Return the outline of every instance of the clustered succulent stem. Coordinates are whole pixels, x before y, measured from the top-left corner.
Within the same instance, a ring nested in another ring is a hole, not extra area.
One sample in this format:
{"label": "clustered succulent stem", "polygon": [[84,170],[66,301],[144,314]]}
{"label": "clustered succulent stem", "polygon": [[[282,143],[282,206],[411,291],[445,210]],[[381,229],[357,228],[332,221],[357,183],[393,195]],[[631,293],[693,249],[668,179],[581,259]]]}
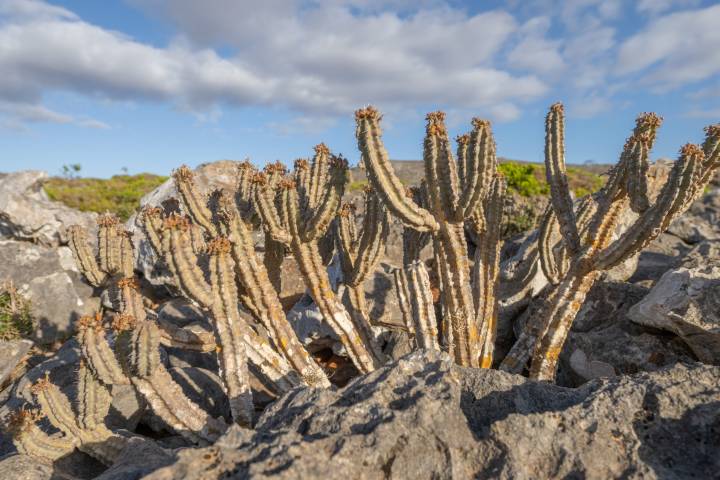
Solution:
{"label": "clustered succulent stem", "polygon": [[[408,194],[393,169],[381,138],[380,115],[372,106],[356,111],[356,137],[370,184],[386,206],[406,227],[432,235],[434,251],[441,287],[443,345],[459,365],[478,367],[489,362],[481,358],[488,335],[494,339],[493,308],[481,306],[495,303],[487,297],[485,289],[492,289],[496,279],[472,287],[471,278],[479,279],[491,274],[497,275],[497,269],[486,264],[486,274],[473,273],[484,264],[478,261],[471,270],[465,234],[465,224],[473,218],[481,217],[490,196],[488,191],[498,176],[494,142],[488,121],[473,119],[471,133],[458,137],[458,161],[453,156],[442,112],[428,113],[424,146],[426,202],[419,203]],[[416,248],[406,256],[406,263],[414,260],[420,250]],[[478,305],[482,308],[481,318],[475,313]],[[494,244],[488,253],[494,252],[498,246]],[[492,356],[492,348],[487,348],[488,354]],[[493,240],[498,243],[500,238],[496,235]],[[485,240],[485,247],[489,242],[489,235]],[[414,195],[419,201],[422,195]]]}

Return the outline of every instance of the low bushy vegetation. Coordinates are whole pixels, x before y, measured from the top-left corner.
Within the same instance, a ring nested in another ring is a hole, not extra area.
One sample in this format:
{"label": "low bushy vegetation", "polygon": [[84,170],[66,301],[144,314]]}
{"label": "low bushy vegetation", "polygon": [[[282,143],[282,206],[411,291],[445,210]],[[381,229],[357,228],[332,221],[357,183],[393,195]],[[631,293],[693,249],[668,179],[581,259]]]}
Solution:
{"label": "low bushy vegetation", "polygon": [[117,215],[125,222],[138,207],[140,199],[165,181],[167,177],[144,173],[135,175],[116,175],[108,179],[86,178],[52,178],[45,185],[45,190],[50,198],[82,211],[89,211],[101,213],[108,211]]}
{"label": "low bushy vegetation", "polygon": [[548,189],[547,185],[542,177],[544,173],[543,169],[537,165],[512,162],[507,162],[499,165],[499,170],[506,178],[508,188],[523,196],[527,196],[544,195],[548,193]]}
{"label": "low bushy vegetation", "polygon": [[34,331],[34,326],[30,310],[30,304],[17,291],[11,282],[5,282],[0,285],[0,340],[7,341],[29,336]]}
{"label": "low bushy vegetation", "polygon": [[[508,161],[499,164],[499,171],[503,173],[507,181],[508,189],[524,197],[549,194],[548,186],[545,180],[545,173],[544,166],[534,164]],[[603,177],[586,169],[578,167],[567,167],[567,173],[569,186],[577,198],[597,191],[604,183]]]}

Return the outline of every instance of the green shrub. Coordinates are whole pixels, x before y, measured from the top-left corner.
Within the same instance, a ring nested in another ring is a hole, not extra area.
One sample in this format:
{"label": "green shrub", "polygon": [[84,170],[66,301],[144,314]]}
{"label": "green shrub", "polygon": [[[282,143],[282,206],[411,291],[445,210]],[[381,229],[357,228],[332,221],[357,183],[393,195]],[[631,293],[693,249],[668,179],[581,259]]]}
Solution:
{"label": "green shrub", "polygon": [[368,184],[367,180],[362,180],[358,181],[353,181],[347,186],[347,190],[352,192],[355,191],[359,191],[363,189]]}
{"label": "green shrub", "polygon": [[575,167],[568,167],[567,172],[569,184],[577,198],[579,198],[597,191],[604,185],[605,179],[601,176],[586,169]]}
{"label": "green shrub", "polygon": [[525,164],[514,162],[504,162],[499,165],[499,170],[506,178],[508,189],[513,190],[523,196],[543,195],[548,193],[548,188],[546,183],[541,180],[543,172],[538,166],[531,164]]}
{"label": "green shrub", "polygon": [[0,340],[7,341],[29,336],[34,332],[34,325],[30,311],[30,306],[29,302],[22,298],[14,287],[11,282],[5,282],[0,287]]}
{"label": "green shrub", "polygon": [[82,211],[89,211],[101,213],[107,211],[117,214],[123,221],[127,220],[138,207],[140,199],[165,181],[167,177],[148,174],[140,174],[136,175],[116,175],[109,179],[83,178],[52,178],[46,182],[44,188],[50,198]]}

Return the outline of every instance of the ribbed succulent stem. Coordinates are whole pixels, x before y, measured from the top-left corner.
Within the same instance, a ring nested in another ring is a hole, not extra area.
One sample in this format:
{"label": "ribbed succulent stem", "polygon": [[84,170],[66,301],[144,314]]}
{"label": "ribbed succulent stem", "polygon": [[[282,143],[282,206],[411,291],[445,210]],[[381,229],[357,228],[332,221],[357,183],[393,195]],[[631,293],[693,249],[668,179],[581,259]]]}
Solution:
{"label": "ribbed succulent stem", "polygon": [[424,263],[417,261],[400,269],[396,269],[396,284],[399,290],[406,292],[402,295],[407,303],[405,309],[409,310],[410,318],[409,326],[414,334],[415,343],[418,348],[440,350],[438,331],[430,285],[429,277]]}
{"label": "ribbed succulent stem", "polygon": [[288,231],[291,237],[290,248],[297,262],[306,284],[323,317],[340,338],[350,357],[360,371],[366,373],[374,370],[374,362],[368,348],[355,328],[347,311],[332,290],[327,272],[323,264],[316,240],[303,240],[301,233],[303,226],[303,220],[298,209],[300,202],[297,191],[293,185],[286,185],[282,192],[282,205],[288,219]]}
{"label": "ribbed succulent stem", "polygon": [[[718,158],[706,160],[706,154],[715,155],[714,149],[720,139],[720,131],[709,128],[703,148],[688,144],[683,148],[654,204],[650,205],[647,187],[647,178],[649,151],[654,142],[660,119],[652,113],[639,116],[633,135],[626,142],[618,164],[612,169],[607,183],[598,193],[579,202],[576,217],[569,202],[570,195],[565,180],[562,105],[552,106],[546,122],[546,165],[553,201],[553,211],[546,214],[540,234],[540,256],[543,269],[550,280],[558,284],[544,289],[531,307],[531,319],[500,367],[505,370],[520,372],[527,361],[529,345],[533,345],[530,377],[539,380],[554,380],[558,359],[573,322],[589,290],[602,271],[610,269],[638,252],[667,228],[672,220],[681,214],[701,192],[713,169],[718,166]],[[629,207],[640,215],[638,219],[611,244],[611,238],[623,210]],[[554,251],[552,235],[555,220],[559,223],[564,243],[558,251]],[[572,248],[576,234],[580,244],[577,250]],[[563,265],[567,259],[569,267]]]}
{"label": "ribbed succulent stem", "polygon": [[110,275],[113,275],[119,272],[121,268],[121,229],[119,220],[115,215],[108,213],[98,216],[98,254],[100,262],[99,267],[102,271]]}
{"label": "ribbed succulent stem", "polygon": [[69,246],[73,252],[77,264],[80,271],[90,284],[97,287],[103,284],[107,277],[106,273],[101,270],[97,262],[94,254],[88,243],[87,234],[83,228],[77,225],[73,225],[68,228],[69,236]]}
{"label": "ribbed succulent stem", "polygon": [[[277,290],[273,288],[264,262],[260,262],[255,251],[252,232],[248,225],[240,218],[238,212],[226,201],[222,208],[223,222],[230,236],[230,253],[234,261],[238,280],[243,285],[255,308],[255,314],[266,329],[276,347],[292,366],[305,380],[310,386],[329,386],[329,382],[323,371],[313,360],[300,342],[286,318]],[[284,252],[285,246],[281,244],[275,244]]]}
{"label": "ribbed succulent stem", "polygon": [[475,302],[476,318],[480,329],[481,359],[480,364],[481,368],[488,368],[492,366],[496,332],[498,308],[497,291],[499,276],[499,263],[500,251],[502,243],[500,237],[501,233],[503,206],[505,191],[505,183],[502,178],[498,177],[493,180],[484,210],[484,229],[478,233],[478,242],[475,253],[475,261],[473,269],[473,286]]}
{"label": "ribbed succulent stem", "polygon": [[217,347],[213,333],[200,328],[182,328],[160,318],[157,321],[160,332],[160,344],[169,347],[205,352],[215,351]]}
{"label": "ribbed succulent stem", "polygon": [[580,241],[573,209],[573,204],[568,185],[567,176],[565,170],[564,116],[563,104],[557,103],[552,105],[546,118],[545,135],[545,160],[547,181],[550,187],[551,203],[560,226],[560,232],[567,248],[573,255],[580,249]]}
{"label": "ribbed succulent stem", "polygon": [[112,400],[110,393],[107,387],[101,383],[84,362],[81,362],[78,373],[78,422],[80,427],[85,430],[91,430],[104,425],[104,420],[108,413]]}
{"label": "ribbed succulent stem", "polygon": [[284,259],[286,248],[284,244],[273,240],[271,235],[266,233],[264,242],[265,250],[263,258],[263,263],[270,282],[274,290],[279,295],[282,290],[282,273],[281,269]]}
{"label": "ribbed succulent stem", "polygon": [[64,435],[49,435],[37,426],[36,421],[40,420],[42,416],[39,412],[23,408],[12,415],[8,422],[9,430],[13,438],[13,442],[19,453],[25,454],[46,459],[52,461],[62,458],[70,453],[76,448],[78,441],[75,437]]}
{"label": "ribbed succulent stem", "polygon": [[382,133],[380,126],[381,114],[371,106],[356,112],[356,135],[361,155],[370,183],[378,193],[389,210],[406,225],[420,231],[434,231],[438,229],[438,224],[431,214],[426,210],[420,207],[406,195],[405,187],[395,173],[381,139]]}
{"label": "ribbed succulent stem", "polygon": [[87,363],[87,367],[106,385],[125,384],[131,383],[123,370],[107,340],[105,330],[102,325],[102,318],[99,313],[95,316],[82,317],[78,322],[78,339],[83,357]]}
{"label": "ribbed succulent stem", "polygon": [[227,238],[219,237],[212,240],[209,246],[210,258],[210,278],[215,300],[211,308],[217,344],[221,346],[218,352],[218,357],[221,377],[228,395],[232,415],[235,422],[246,427],[252,426],[253,406],[247,367],[247,356],[239,325],[242,321],[239,315],[239,301],[235,279],[234,264],[230,256],[231,245]]}
{"label": "ribbed succulent stem", "polygon": [[202,305],[208,307],[213,304],[211,289],[207,282],[201,269],[198,265],[198,258],[192,247],[192,243],[189,234],[190,225],[186,218],[172,214],[164,221],[163,234],[164,257],[180,288],[188,297]]}
{"label": "ribbed succulent stem", "polygon": [[[478,329],[471,285],[471,277],[464,228],[466,220],[485,218],[477,213],[483,211],[490,185],[497,170],[494,142],[488,121],[473,119],[472,133],[458,137],[458,162],[454,159],[442,112],[428,113],[423,153],[428,202],[422,206],[407,195],[399,179],[395,174],[381,139],[380,115],[374,108],[369,107],[356,112],[356,135],[369,181],[388,209],[408,227],[421,232],[431,232],[433,239],[437,270],[441,286],[443,344],[459,365],[479,367],[483,339]],[[410,247],[404,258],[405,263],[415,260],[419,253],[419,248]],[[405,234],[406,242],[413,239],[411,235]]]}
{"label": "ribbed succulent stem", "polygon": [[372,330],[371,321],[363,285],[353,286],[347,285],[343,299],[353,325],[362,342],[367,348],[368,352],[371,356],[375,368],[382,366],[387,360],[385,355],[383,354]]}
{"label": "ribbed succulent stem", "polygon": [[[59,429],[68,437],[74,439],[74,444],[81,450],[91,455],[107,465],[113,464],[123,446],[124,439],[117,437],[102,424],[95,424],[93,428],[84,428],[75,414],[67,397],[46,377],[33,384],[32,391],[40,406],[43,413],[48,419],[52,425]],[[80,402],[87,402],[80,408],[84,410],[108,407],[109,403],[91,405],[99,398],[88,401],[91,394],[87,392],[80,392]],[[92,388],[94,386],[81,382],[81,386]],[[89,416],[84,418],[88,420],[92,422]]]}
{"label": "ribbed succulent stem", "polygon": [[305,243],[292,241],[291,248],[297,261],[304,280],[323,317],[338,335],[348,354],[360,371],[366,373],[374,370],[374,364],[371,354],[353,324],[347,311],[340,302],[331,288],[327,272],[320,259],[320,254],[314,241]]}
{"label": "ribbed succulent stem", "polygon": [[215,419],[201,408],[187,398],[178,384],[174,381],[165,367],[161,365],[149,377],[132,377],[133,384],[153,410],[168,426],[181,435],[198,444],[213,443],[225,430],[227,425],[220,419]]}
{"label": "ribbed succulent stem", "polygon": [[188,167],[183,165],[174,172],[173,175],[176,187],[185,206],[188,214],[195,224],[203,228],[209,235],[215,235],[218,233],[212,221],[212,212],[207,208],[205,197],[198,190],[194,181],[194,174]]}

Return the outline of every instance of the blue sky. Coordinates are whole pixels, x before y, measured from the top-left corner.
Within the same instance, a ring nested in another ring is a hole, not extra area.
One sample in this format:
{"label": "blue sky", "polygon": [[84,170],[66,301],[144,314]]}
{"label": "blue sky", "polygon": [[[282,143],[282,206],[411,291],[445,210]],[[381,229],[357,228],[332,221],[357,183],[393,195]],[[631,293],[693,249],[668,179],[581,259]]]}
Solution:
{"label": "blue sky", "polygon": [[567,110],[567,160],[571,162],[614,162],[638,112],[655,111],[666,119],[653,155],[672,158],[683,143],[702,141],[702,126],[720,121],[720,2],[697,0],[517,0],[503,1],[379,0],[266,0],[258,3],[239,0],[172,0],[78,1],[0,0],[0,171],[42,169],[56,175],[64,164],[81,163],[83,175],[105,177],[127,170],[167,174],[178,165],[248,157],[259,165],[279,159],[286,162],[311,153],[313,145],[322,141],[354,162],[358,157],[354,134],[353,110],[370,103],[384,112],[385,141],[392,159],[420,159],[425,112],[445,109],[451,133],[463,133],[473,116],[491,119],[501,157],[542,161],[543,117],[549,104],[563,100]]}

